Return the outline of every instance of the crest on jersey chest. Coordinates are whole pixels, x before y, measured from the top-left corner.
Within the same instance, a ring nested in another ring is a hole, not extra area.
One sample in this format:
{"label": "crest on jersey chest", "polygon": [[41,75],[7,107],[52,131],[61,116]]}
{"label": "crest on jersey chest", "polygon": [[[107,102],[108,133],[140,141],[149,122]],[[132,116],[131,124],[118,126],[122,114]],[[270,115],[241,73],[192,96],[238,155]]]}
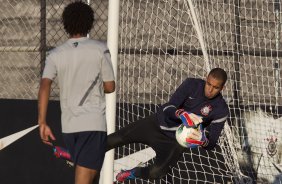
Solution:
{"label": "crest on jersey chest", "polygon": [[200,111],[202,115],[207,116],[212,110],[212,109],[211,105],[204,105],[206,106],[202,107]]}

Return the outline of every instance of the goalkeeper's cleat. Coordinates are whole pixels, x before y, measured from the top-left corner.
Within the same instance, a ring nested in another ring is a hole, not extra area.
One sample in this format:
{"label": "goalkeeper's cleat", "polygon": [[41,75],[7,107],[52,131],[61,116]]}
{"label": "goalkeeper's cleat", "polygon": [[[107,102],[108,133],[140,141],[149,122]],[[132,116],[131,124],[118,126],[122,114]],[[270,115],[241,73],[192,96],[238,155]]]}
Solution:
{"label": "goalkeeper's cleat", "polygon": [[57,146],[54,146],[53,150],[54,152],[54,154],[57,158],[61,158],[69,161],[71,160],[71,156],[69,152],[65,149],[61,147]]}
{"label": "goalkeeper's cleat", "polygon": [[135,168],[134,168],[130,170],[121,170],[121,172],[117,174],[116,179],[118,182],[123,182],[130,179],[134,179],[136,178],[135,173]]}

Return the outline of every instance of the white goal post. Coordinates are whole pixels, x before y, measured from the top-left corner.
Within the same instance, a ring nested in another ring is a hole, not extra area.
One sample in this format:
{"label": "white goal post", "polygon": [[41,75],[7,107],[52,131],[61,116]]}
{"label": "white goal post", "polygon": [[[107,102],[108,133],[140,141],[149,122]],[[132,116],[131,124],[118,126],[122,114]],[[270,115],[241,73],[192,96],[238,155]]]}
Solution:
{"label": "white goal post", "polygon": [[[115,78],[117,78],[117,71],[118,49],[118,39],[119,17],[119,0],[109,0],[108,29],[107,40],[107,44],[109,48],[111,54],[111,58],[115,75]],[[109,134],[114,132],[115,130],[115,122],[116,116],[115,118],[116,110],[116,92],[109,94],[106,95],[106,109],[107,129],[107,133]],[[100,183],[106,183],[104,184],[110,183],[108,184],[112,183],[114,176],[113,168],[114,166],[114,150],[111,150],[106,153],[104,161],[104,164],[102,169]]]}

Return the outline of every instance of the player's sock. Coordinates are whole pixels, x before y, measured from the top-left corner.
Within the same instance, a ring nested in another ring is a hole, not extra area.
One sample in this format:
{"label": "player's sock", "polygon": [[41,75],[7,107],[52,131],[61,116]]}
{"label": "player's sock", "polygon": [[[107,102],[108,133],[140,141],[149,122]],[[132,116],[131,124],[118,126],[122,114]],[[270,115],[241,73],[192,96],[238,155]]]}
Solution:
{"label": "player's sock", "polygon": [[130,170],[121,170],[121,172],[117,174],[116,179],[117,181],[122,182],[130,179],[134,179],[136,178],[135,173],[135,168],[134,168]]}

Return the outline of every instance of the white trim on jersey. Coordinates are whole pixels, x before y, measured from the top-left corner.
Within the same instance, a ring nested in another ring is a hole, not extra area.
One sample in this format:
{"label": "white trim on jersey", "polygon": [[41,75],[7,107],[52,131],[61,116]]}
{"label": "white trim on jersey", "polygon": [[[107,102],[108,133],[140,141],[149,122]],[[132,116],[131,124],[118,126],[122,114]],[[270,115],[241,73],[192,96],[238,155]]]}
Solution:
{"label": "white trim on jersey", "polygon": [[169,127],[161,126],[159,127],[163,130],[172,131],[176,131],[178,127]]}
{"label": "white trim on jersey", "polygon": [[226,121],[224,120],[226,120],[228,116],[225,116],[225,117],[211,121],[211,123],[221,123]]}
{"label": "white trim on jersey", "polygon": [[164,111],[169,108],[172,107],[176,109],[176,106],[172,105],[169,105],[165,107],[164,106],[163,111]]}

